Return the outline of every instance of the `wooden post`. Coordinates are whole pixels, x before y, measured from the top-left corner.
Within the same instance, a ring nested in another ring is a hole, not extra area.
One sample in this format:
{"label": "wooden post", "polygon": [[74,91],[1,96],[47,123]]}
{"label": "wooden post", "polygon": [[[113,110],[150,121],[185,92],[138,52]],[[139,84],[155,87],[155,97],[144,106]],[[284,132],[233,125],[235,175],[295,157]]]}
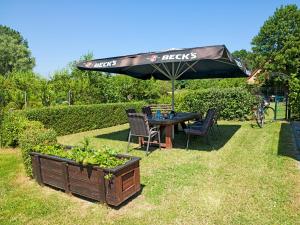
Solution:
{"label": "wooden post", "polygon": [[105,175],[102,169],[97,169],[97,171],[99,179],[97,183],[98,185],[99,194],[99,198],[98,201],[103,203],[106,202],[106,196],[105,179],[104,177]]}
{"label": "wooden post", "polygon": [[65,162],[63,162],[62,165],[62,170],[64,178],[64,187],[65,191],[67,194],[71,194],[70,190],[69,177],[68,164]]}
{"label": "wooden post", "polygon": [[38,155],[34,155],[33,159],[34,159],[35,168],[32,169],[34,169],[35,179],[37,180],[38,184],[42,186],[44,185],[42,179],[41,171],[40,158]]}
{"label": "wooden post", "polygon": [[172,125],[166,125],[165,130],[166,134],[165,132],[165,140],[166,148],[170,148],[168,149],[172,148]]}

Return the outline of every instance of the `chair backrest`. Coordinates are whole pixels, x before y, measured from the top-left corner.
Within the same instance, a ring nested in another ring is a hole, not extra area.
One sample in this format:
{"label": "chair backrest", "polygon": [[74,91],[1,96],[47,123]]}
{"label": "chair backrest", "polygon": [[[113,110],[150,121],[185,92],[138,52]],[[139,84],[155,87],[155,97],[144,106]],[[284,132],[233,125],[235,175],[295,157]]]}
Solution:
{"label": "chair backrest", "polygon": [[148,117],[152,117],[152,111],[150,106],[146,106],[142,108],[142,113],[147,115]]}
{"label": "chair backrest", "polygon": [[146,115],[141,113],[129,113],[128,116],[129,126],[130,124],[131,135],[140,136],[148,136],[150,131],[149,132],[149,127],[148,120]]}
{"label": "chair backrest", "polygon": [[214,123],[214,121],[216,113],[216,109],[215,108],[211,108],[208,110],[203,123],[203,128],[204,130],[208,130],[210,126],[211,127]]}
{"label": "chair backrest", "polygon": [[136,113],[136,109],[132,108],[127,109],[125,110],[127,115],[130,113]]}
{"label": "chair backrest", "polygon": [[219,109],[217,108],[213,108],[215,109],[214,120],[214,124],[218,124],[219,114]]}

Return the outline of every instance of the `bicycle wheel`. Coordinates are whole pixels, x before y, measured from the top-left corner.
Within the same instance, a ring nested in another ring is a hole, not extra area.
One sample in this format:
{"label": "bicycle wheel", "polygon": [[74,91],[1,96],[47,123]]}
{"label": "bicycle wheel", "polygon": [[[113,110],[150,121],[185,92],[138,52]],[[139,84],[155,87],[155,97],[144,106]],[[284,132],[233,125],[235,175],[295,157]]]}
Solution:
{"label": "bicycle wheel", "polygon": [[266,123],[270,123],[274,121],[275,119],[275,110],[271,107],[268,106],[264,108],[265,121]]}
{"label": "bicycle wheel", "polygon": [[264,113],[262,108],[260,107],[259,107],[256,112],[256,120],[259,127],[262,128],[264,124]]}

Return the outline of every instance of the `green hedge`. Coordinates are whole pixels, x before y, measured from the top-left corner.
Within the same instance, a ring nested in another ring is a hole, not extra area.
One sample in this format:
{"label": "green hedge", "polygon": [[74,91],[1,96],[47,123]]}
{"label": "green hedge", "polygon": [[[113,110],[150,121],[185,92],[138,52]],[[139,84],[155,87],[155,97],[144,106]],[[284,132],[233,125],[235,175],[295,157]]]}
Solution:
{"label": "green hedge", "polygon": [[252,110],[253,106],[257,104],[256,97],[247,90],[242,88],[227,88],[223,89],[209,89],[193,91],[185,91],[177,94],[175,102],[177,111],[199,112],[203,115],[209,108],[214,107],[218,108],[220,117],[223,119],[231,120],[232,119],[246,119],[252,115]]}
{"label": "green hedge", "polygon": [[23,161],[26,173],[28,176],[32,176],[32,165],[31,158],[29,154],[32,150],[33,147],[38,145],[42,146],[47,145],[52,145],[57,144],[57,136],[56,132],[52,129],[45,129],[43,124],[41,122],[35,121],[28,121],[24,127],[25,128],[18,136],[18,141],[21,148],[22,156]]}
{"label": "green hedge", "polygon": [[84,105],[67,106],[53,107],[41,108],[19,111],[20,113],[25,115],[29,120],[33,120],[42,122],[46,128],[53,128],[59,135],[63,135],[85,131],[90,130],[103,128],[126,123],[127,121],[127,117],[124,109],[130,108],[134,108],[138,111],[141,111],[141,107],[147,103],[141,102],[135,102],[133,103],[114,103],[106,104]]}

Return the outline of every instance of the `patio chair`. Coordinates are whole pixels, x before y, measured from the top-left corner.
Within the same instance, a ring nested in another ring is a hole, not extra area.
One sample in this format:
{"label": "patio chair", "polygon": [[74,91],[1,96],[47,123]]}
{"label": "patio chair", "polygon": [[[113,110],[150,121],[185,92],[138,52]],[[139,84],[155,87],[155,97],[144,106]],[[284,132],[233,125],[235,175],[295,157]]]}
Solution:
{"label": "patio chair", "polygon": [[[221,135],[220,129],[218,123],[218,110],[215,108],[210,108],[207,113],[207,114],[211,112],[209,111],[214,111],[213,123],[211,127],[210,126],[211,131],[212,129],[213,135],[217,137],[216,135],[215,128],[216,127],[218,131],[218,134]],[[191,127],[199,127],[203,126],[204,120],[206,119],[200,119],[196,121],[191,125],[189,126]]]}
{"label": "patio chair", "polygon": [[125,110],[127,115],[130,113],[136,113],[136,109],[132,108],[127,109]]}
{"label": "patio chair", "polygon": [[184,130],[187,136],[187,140],[186,149],[188,149],[191,135],[206,137],[208,144],[210,145],[209,139],[208,134],[209,136],[209,132],[214,123],[214,119],[216,112],[216,110],[212,108],[213,109],[209,109],[203,122],[201,125],[202,126],[190,126],[189,128],[185,129]]}
{"label": "patio chair", "polygon": [[129,113],[128,115],[128,119],[130,127],[130,131],[129,133],[127,151],[128,151],[130,145],[131,137],[132,136],[147,138],[147,142],[146,155],[148,155],[150,142],[153,137],[157,136],[158,138],[159,149],[161,149],[160,133],[159,128],[155,127],[150,128],[149,125],[148,120],[146,115],[141,113]]}
{"label": "patio chair", "polygon": [[142,113],[147,115],[148,118],[151,118],[153,114],[150,106],[144,106],[146,107],[142,107]]}

